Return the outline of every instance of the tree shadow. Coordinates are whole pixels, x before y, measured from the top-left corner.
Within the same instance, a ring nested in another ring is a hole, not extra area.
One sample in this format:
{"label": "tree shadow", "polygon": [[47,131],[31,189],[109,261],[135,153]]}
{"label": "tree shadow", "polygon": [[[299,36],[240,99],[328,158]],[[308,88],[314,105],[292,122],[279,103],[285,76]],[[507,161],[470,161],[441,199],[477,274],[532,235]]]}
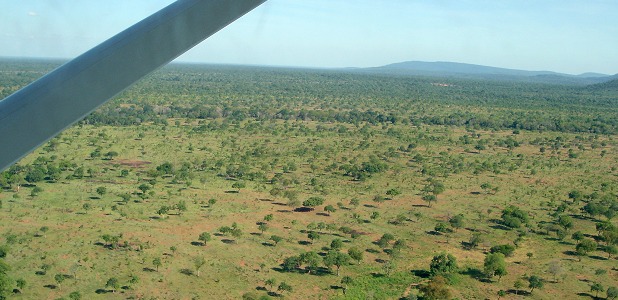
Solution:
{"label": "tree shadow", "polygon": [[507,231],[511,231],[512,230],[511,228],[501,224],[496,224],[488,226],[494,229]]}
{"label": "tree shadow", "polygon": [[180,273],[188,276],[192,276],[194,275],[192,270],[185,268],[184,268],[179,271]]}
{"label": "tree shadow", "polygon": [[287,206],[287,204],[280,202],[273,202],[272,204],[280,206]]}
{"label": "tree shadow", "polygon": [[330,270],[328,268],[322,267],[318,267],[312,271],[311,275],[318,276],[323,276],[330,275],[332,274]]}
{"label": "tree shadow", "polygon": [[260,243],[264,246],[273,247],[275,246],[273,243],[265,242]]}
{"label": "tree shadow", "polygon": [[94,292],[97,294],[106,294],[111,292],[110,290],[102,289],[98,289]]}
{"label": "tree shadow", "polygon": [[485,276],[481,270],[476,268],[467,268],[467,269],[461,272],[460,273],[460,274],[469,276],[472,278],[479,280],[485,277]]}
{"label": "tree shadow", "polygon": [[206,245],[204,242],[194,241],[193,242],[192,240],[191,245],[195,246],[199,246],[202,247]]}
{"label": "tree shadow", "polygon": [[590,255],[589,257],[596,260],[610,260],[606,257],[603,257],[596,255]]}
{"label": "tree shadow", "polygon": [[589,297],[594,299],[596,298],[592,295],[586,292],[581,292],[576,294],[579,296],[584,297]]}
{"label": "tree shadow", "polygon": [[313,208],[307,207],[299,207],[294,209],[294,212],[310,212],[314,210]]}
{"label": "tree shadow", "polygon": [[235,240],[227,239],[223,239],[220,241],[226,244],[235,244],[236,242]]}
{"label": "tree shadow", "polygon": [[506,291],[508,294],[512,294],[524,296],[528,296],[532,294],[529,291],[521,290],[510,289]]}
{"label": "tree shadow", "polygon": [[224,193],[233,194],[238,194],[239,192],[240,191],[232,190],[228,190],[224,191]]}
{"label": "tree shadow", "polygon": [[144,267],[142,270],[146,272],[152,272],[150,273],[155,272],[156,272],[156,270],[148,267]]}
{"label": "tree shadow", "polygon": [[307,245],[311,245],[311,242],[303,240],[302,241],[298,241],[298,244],[306,246]]}
{"label": "tree shadow", "polygon": [[474,249],[473,244],[465,241],[462,241],[461,244],[462,248],[466,250],[472,250]]}
{"label": "tree shadow", "polygon": [[282,213],[290,213],[293,211],[287,210],[277,210],[277,212]]}
{"label": "tree shadow", "polygon": [[44,285],[45,288],[54,289],[59,288],[55,285],[51,284],[46,284],[48,285]]}
{"label": "tree shadow", "polygon": [[414,276],[422,278],[428,278],[432,275],[431,274],[429,271],[425,270],[413,270],[411,271]]}
{"label": "tree shadow", "polygon": [[315,214],[322,216],[326,216],[329,217],[330,215],[326,213],[322,212],[319,212]]}

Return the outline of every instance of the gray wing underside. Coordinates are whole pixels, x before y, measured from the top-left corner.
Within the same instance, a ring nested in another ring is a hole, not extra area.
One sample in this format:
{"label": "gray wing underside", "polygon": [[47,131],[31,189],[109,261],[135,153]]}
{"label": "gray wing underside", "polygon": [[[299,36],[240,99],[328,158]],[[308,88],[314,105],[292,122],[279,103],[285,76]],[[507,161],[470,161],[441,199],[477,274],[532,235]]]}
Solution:
{"label": "gray wing underside", "polygon": [[0,172],[97,108],[115,95],[122,91],[141,78],[161,67],[267,0],[179,0],[118,34],[6,98],[0,102]]}

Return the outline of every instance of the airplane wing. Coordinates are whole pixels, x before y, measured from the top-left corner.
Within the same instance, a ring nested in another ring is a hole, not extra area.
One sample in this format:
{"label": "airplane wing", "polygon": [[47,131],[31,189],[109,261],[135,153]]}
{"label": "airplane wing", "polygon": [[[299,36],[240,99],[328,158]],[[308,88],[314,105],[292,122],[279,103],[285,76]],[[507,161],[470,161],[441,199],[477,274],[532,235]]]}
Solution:
{"label": "airplane wing", "polygon": [[267,0],[179,0],[127,29],[60,67],[1,101],[0,106],[0,172],[97,108],[108,100],[128,87],[136,81],[164,65],[261,4]]}

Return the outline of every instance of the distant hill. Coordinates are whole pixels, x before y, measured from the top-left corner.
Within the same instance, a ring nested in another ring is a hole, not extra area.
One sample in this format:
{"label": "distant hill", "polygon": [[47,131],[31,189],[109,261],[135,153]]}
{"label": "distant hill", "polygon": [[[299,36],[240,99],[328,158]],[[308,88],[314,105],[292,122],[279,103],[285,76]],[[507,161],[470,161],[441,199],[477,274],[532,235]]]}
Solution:
{"label": "distant hill", "polygon": [[601,83],[612,79],[608,75],[596,73],[585,73],[577,75],[566,74],[549,71],[529,71],[485,66],[472,64],[449,62],[436,62],[409,61],[405,62],[395,63],[379,67],[355,69],[356,72],[364,72],[388,74],[425,76],[438,77],[448,77],[510,81],[534,82],[560,84],[566,84],[587,85]]}
{"label": "distant hill", "polygon": [[618,91],[618,74],[616,74],[616,75],[609,77],[613,79],[605,82],[604,82],[591,85],[588,86],[588,88],[598,90],[609,90]]}

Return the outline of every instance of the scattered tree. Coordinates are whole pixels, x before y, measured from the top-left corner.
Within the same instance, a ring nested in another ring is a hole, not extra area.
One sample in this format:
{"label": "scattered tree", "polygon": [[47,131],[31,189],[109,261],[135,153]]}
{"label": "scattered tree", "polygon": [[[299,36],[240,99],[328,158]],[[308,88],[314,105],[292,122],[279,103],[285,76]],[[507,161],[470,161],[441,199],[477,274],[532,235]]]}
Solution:
{"label": "scattered tree", "polygon": [[281,237],[276,235],[272,235],[270,238],[270,240],[272,240],[275,244],[275,246],[279,244],[278,243],[282,241],[284,239]]}
{"label": "scattered tree", "polygon": [[595,292],[595,298],[598,298],[598,293],[600,292],[604,292],[605,290],[605,288],[600,283],[596,282],[591,285],[590,290],[591,292]]}
{"label": "scattered tree", "polygon": [[285,292],[291,293],[293,290],[292,286],[284,282],[281,282],[278,287],[277,290],[282,293]]}
{"label": "scattered tree", "polygon": [[343,292],[345,296],[348,286],[354,282],[351,276],[345,276],[340,280],[343,291]]}
{"label": "scattered tree", "polygon": [[356,261],[360,264],[363,258],[363,251],[362,251],[359,249],[354,247],[348,249],[348,254],[351,258],[352,259]]}
{"label": "scattered tree", "polygon": [[487,277],[491,278],[494,276],[498,276],[500,281],[501,277],[507,274],[506,267],[506,263],[504,259],[505,258],[504,254],[500,253],[490,253],[486,255],[484,262],[484,272]]}
{"label": "scattered tree", "polygon": [[266,230],[268,230],[269,227],[268,226],[266,223],[260,223],[258,226],[258,231],[259,229],[262,235],[263,235]]}
{"label": "scattered tree", "polygon": [[314,242],[312,241],[319,239],[320,237],[320,236],[317,232],[313,231],[310,231],[307,236],[311,241],[312,244]]}
{"label": "scattered tree", "polygon": [[334,265],[335,267],[336,265],[336,275],[339,276],[339,272],[341,267],[349,264],[350,255],[336,251],[330,250],[326,255],[323,260],[324,260],[324,264],[329,268]]}
{"label": "scattered tree", "polygon": [[303,206],[309,207],[313,207],[321,205],[324,203],[325,199],[321,197],[317,197],[315,196],[309,198],[302,203]]}
{"label": "scattered tree", "polygon": [[536,275],[533,275],[528,278],[529,285],[527,286],[532,289],[531,290],[530,293],[532,293],[536,288],[540,289],[543,288],[544,284],[544,282],[542,278]]}
{"label": "scattered tree", "polygon": [[590,252],[596,250],[597,246],[597,242],[596,244],[593,240],[587,239],[585,239],[576,245],[576,252],[579,257],[580,262],[581,261],[581,257],[586,255]]}
{"label": "scattered tree", "polygon": [[608,287],[606,291],[606,299],[610,300],[614,300],[614,299],[618,298],[618,287],[617,287],[611,286],[613,287]]}
{"label": "scattered tree", "polygon": [[107,280],[105,287],[107,288],[111,288],[113,294],[120,286],[120,284],[117,278],[113,277]]}
{"label": "scattered tree", "polygon": [[107,190],[106,187],[104,187],[100,186],[102,187],[97,187],[96,189],[96,193],[101,197],[106,194]]}
{"label": "scattered tree", "polygon": [[423,299],[432,300],[438,300],[451,299],[451,293],[449,289],[448,290],[448,285],[447,281],[444,277],[440,276],[434,276],[426,285],[421,285],[419,289],[423,294]]}
{"label": "scattered tree", "polygon": [[325,210],[330,217],[330,214],[336,211],[335,207],[331,205],[328,205],[324,207],[324,212]]}
{"label": "scattered tree", "polygon": [[158,258],[154,258],[152,264],[153,262],[153,266],[155,266],[157,272],[159,271],[159,267],[162,266],[162,262],[160,258],[156,257]]}
{"label": "scattered tree", "polygon": [[193,262],[196,272],[196,276],[199,277],[200,277],[200,269],[205,265],[206,261],[204,257],[200,256],[193,258]]}
{"label": "scattered tree", "polygon": [[456,259],[453,255],[449,254],[443,252],[443,253],[433,257],[430,266],[430,273],[435,276],[436,275],[447,274],[455,272],[458,270]]}

